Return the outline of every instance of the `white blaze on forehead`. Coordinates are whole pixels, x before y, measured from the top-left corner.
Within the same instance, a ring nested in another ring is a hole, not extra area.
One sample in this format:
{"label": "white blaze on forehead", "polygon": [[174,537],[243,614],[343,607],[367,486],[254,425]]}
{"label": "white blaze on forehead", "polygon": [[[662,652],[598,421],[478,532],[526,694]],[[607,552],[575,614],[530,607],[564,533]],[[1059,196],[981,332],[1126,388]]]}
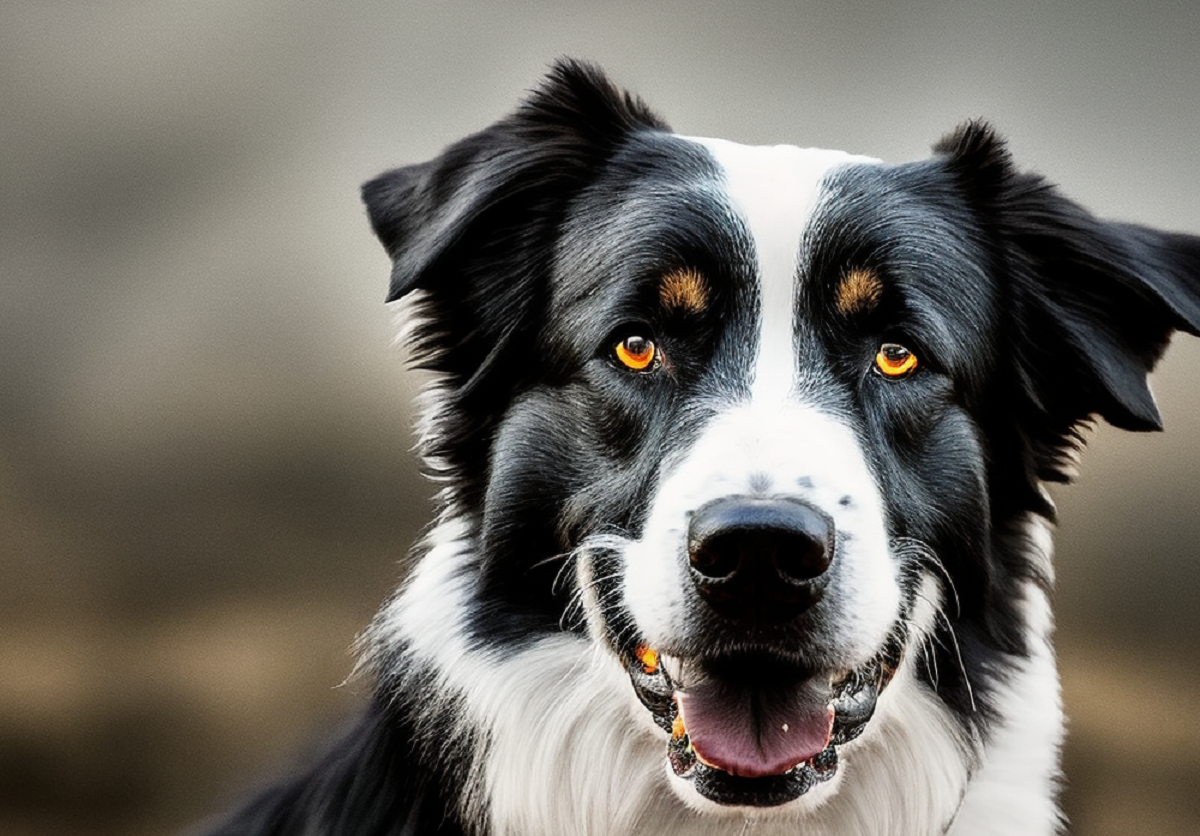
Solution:
{"label": "white blaze on forehead", "polygon": [[803,233],[820,205],[822,183],[833,168],[850,163],[876,163],[872,159],[829,150],[803,149],[793,146],[747,146],[719,139],[693,138],[708,149],[723,170],[725,191],[732,207],[745,223],[754,244],[761,294],[761,316],[752,390],[755,400],[782,400],[794,389],[795,353],[793,343],[795,303]]}
{"label": "white blaze on forehead", "polygon": [[686,555],[689,521],[696,510],[725,496],[791,496],[822,510],[845,535],[839,538],[837,567],[826,590],[820,630],[810,631],[807,651],[815,663],[842,670],[861,666],[877,652],[899,614],[900,596],[896,566],[890,552],[883,500],[858,437],[845,415],[828,412],[797,385],[796,306],[806,231],[821,208],[824,184],[835,167],[876,162],[835,151],[808,150],[789,146],[749,147],[718,140],[698,139],[722,169],[721,194],[750,237],[761,310],[755,333],[745,337],[758,343],[751,374],[750,398],[726,404],[708,420],[696,440],[664,462],[641,536],[624,548],[623,596],[643,638],[668,653],[688,646],[693,599]]}

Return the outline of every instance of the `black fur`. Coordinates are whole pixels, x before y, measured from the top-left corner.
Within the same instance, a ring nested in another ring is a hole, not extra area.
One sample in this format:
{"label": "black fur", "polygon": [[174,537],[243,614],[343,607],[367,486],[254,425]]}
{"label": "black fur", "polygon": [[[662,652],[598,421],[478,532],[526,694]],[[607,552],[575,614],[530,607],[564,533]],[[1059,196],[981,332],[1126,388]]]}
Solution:
{"label": "black fur", "polygon": [[[421,452],[431,474],[443,484],[441,511],[469,525],[472,642],[493,652],[511,652],[550,632],[583,630],[565,558],[591,534],[640,532],[663,459],[688,447],[719,405],[745,395],[751,326],[759,313],[749,236],[719,197],[719,171],[699,146],[672,136],[662,121],[587,65],[564,61],[512,116],[452,146],[431,162],[387,172],[362,189],[373,227],[394,262],[389,300],[414,292],[421,323],[413,336],[418,365],[437,373],[441,393]],[[1040,483],[1066,480],[1083,424],[1097,416],[1123,429],[1156,430],[1161,422],[1145,382],[1175,329],[1200,334],[1200,238],[1098,220],[1039,178],[1016,170],[1004,145],[988,127],[972,122],[940,142],[924,163],[846,168],[828,182],[829,205],[809,234],[797,361],[822,383],[816,397],[854,425],[888,506],[888,535],[924,543],[956,599],[919,674],[983,741],[998,711],[991,694],[1029,650],[1016,589],[1025,580],[1049,586],[1024,534],[1030,516],[1053,517]],[[311,771],[265,794],[216,833],[449,834],[487,831],[463,817],[471,732],[438,724],[420,710],[433,672],[411,668],[402,644],[374,648],[377,694],[363,722]],[[671,376],[615,374],[606,349],[632,328],[649,328],[671,358]],[[656,311],[656,277],[676,268],[695,268],[708,278],[713,296],[702,312]],[[598,593],[613,649],[624,650],[636,630],[615,582],[616,558],[599,554]],[[833,291],[846,270],[857,266],[883,277],[883,297],[871,311],[834,315]],[[925,359],[921,371],[901,387],[866,372],[881,340],[905,343]]]}

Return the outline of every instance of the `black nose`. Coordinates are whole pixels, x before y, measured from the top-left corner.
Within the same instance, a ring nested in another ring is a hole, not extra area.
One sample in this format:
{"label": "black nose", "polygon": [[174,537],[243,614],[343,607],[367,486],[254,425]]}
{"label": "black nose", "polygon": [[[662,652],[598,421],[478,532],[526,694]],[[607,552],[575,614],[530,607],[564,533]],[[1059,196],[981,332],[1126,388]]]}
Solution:
{"label": "black nose", "polygon": [[834,549],[834,528],[831,520],[812,506],[798,500],[731,497],[708,504],[694,514],[689,525],[688,547],[692,578],[699,593],[712,608],[726,617],[763,623],[781,623],[794,619],[818,601],[825,587]]}

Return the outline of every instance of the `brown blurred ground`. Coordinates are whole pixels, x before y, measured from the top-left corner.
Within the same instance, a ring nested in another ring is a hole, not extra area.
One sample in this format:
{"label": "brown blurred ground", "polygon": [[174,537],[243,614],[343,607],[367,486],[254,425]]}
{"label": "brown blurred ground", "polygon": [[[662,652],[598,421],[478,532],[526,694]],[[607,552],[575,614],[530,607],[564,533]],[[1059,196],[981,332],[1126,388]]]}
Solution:
{"label": "brown blurred ground", "polygon": [[[408,449],[412,380],[403,374],[385,305],[386,260],[369,234],[355,195],[357,183],[387,166],[419,159],[504,112],[557,54],[592,56],[648,97],[682,131],[759,142],[795,141],[907,159],[961,119],[986,115],[1011,137],[1015,153],[1100,213],[1198,233],[1200,10],[1192,3],[964,3],[718,3],[510,4],[373,2],[349,6],[172,2],[44,3],[16,0],[0,8],[0,716],[0,834],[173,833],[327,738],[363,696],[348,676],[353,639],[398,577],[398,563],[429,507]],[[1168,433],[1135,437],[1100,428],[1076,486],[1060,492],[1059,595],[1065,693],[1073,724],[1066,756],[1067,806],[1079,835],[1194,834],[1200,817],[1200,659],[1200,560],[1200,341],[1178,341],[1156,380]]]}

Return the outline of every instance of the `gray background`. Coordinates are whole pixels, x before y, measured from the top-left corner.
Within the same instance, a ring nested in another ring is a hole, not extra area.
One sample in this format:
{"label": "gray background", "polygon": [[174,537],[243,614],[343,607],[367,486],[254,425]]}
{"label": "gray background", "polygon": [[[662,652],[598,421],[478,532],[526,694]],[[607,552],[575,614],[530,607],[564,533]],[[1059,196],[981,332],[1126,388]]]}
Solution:
{"label": "gray background", "polygon": [[[410,401],[417,381],[405,371],[384,297],[388,265],[357,204],[357,184],[386,167],[419,160],[508,111],[558,54],[592,58],[645,97],[682,133],[841,148],[897,161],[921,157],[939,136],[966,118],[985,116],[1009,136],[1015,156],[1100,214],[1199,233],[1200,7],[1193,3],[973,2],[436,3],[54,2],[7,0],[0,12],[0,833],[163,833],[216,809],[329,734],[362,698],[362,685],[346,684],[353,638],[398,576],[398,562],[429,507],[411,456]],[[1193,833],[1200,816],[1200,733],[1197,665],[1200,510],[1200,341],[1179,338],[1154,380],[1168,432],[1130,437],[1103,427],[1093,434],[1077,486],[1060,491],[1059,599],[1066,700],[1073,719],[1066,800],[1079,834]]]}

